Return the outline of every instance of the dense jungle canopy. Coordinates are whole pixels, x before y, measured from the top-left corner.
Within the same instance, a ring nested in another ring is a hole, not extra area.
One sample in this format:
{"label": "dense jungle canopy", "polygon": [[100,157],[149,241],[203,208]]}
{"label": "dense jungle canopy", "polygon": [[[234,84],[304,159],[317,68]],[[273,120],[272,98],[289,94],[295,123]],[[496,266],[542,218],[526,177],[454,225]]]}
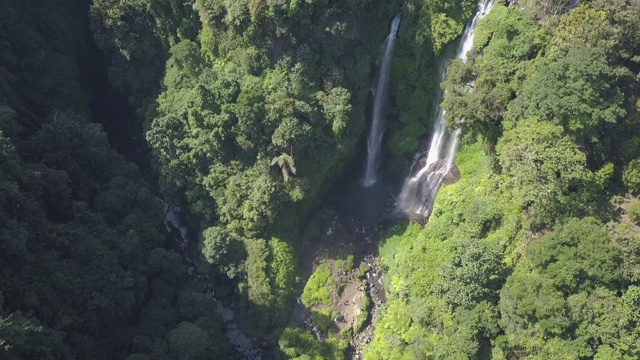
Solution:
{"label": "dense jungle canopy", "polygon": [[[640,119],[640,0],[500,0],[479,23],[468,60],[442,64],[476,10],[476,0],[50,0],[0,1],[0,359],[233,359],[242,357],[229,340],[213,294],[203,276],[231,287],[238,324],[264,351],[266,359],[340,359],[355,356],[353,340],[366,325],[375,328],[374,338],[357,355],[372,359],[640,359]],[[359,258],[329,259],[309,277],[300,268],[319,246],[321,208],[340,179],[358,172],[364,153],[377,61],[392,18],[402,15],[391,73],[382,171],[400,180],[409,174],[412,161],[431,135],[436,107],[441,103],[449,129],[462,129],[462,147],[456,161],[462,179],[439,190],[428,224],[388,218],[374,235],[387,301],[372,311],[367,299],[357,326],[348,331],[336,332],[330,305],[342,288],[331,271],[358,271]],[[163,201],[180,207],[194,237],[198,266],[194,269],[165,227]],[[323,342],[291,319],[299,287],[305,287],[299,304],[327,308],[312,315],[327,337]],[[444,82],[439,70],[448,65]]]}

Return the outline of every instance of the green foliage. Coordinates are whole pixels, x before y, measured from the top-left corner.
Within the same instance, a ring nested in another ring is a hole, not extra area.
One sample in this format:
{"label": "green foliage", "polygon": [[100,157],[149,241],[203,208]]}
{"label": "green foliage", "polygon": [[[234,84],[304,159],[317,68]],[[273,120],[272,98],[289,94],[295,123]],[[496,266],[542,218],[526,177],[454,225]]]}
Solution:
{"label": "green foliage", "polygon": [[[361,24],[355,18],[383,19],[392,8],[378,9],[365,3],[288,2],[199,0],[193,4],[201,23],[188,20],[199,32],[199,42],[193,37],[179,37],[168,43],[162,92],[157,96],[157,108],[147,113],[148,130],[146,136],[155,158],[162,191],[166,197],[178,199],[187,204],[189,213],[201,220],[200,227],[204,228],[202,249],[207,260],[228,276],[240,279],[246,310],[257,318],[256,326],[273,334],[288,317],[295,273],[293,242],[318,198],[346,166],[364,129],[364,106],[373,62],[370,55],[379,45],[379,39],[367,34],[377,32],[377,21]],[[172,16],[156,18],[162,23]],[[328,292],[320,300],[327,302]]]}
{"label": "green foliage", "polygon": [[2,16],[2,29],[0,33],[0,40],[3,44],[0,54],[0,91],[2,100],[9,99],[12,109],[22,114],[19,122],[31,132],[46,121],[42,119],[55,109],[75,108],[79,110],[87,110],[88,104],[83,89],[78,81],[79,65],[88,49],[81,39],[88,35],[82,16],[86,10],[82,4],[64,4],[59,0],[45,3],[12,2],[0,4]]}
{"label": "green foliage", "polygon": [[279,347],[279,358],[294,359],[345,359],[348,344],[346,340],[339,340],[330,335],[325,341],[319,342],[309,331],[295,326],[289,326],[283,332],[278,343]]}
{"label": "green foliage", "polygon": [[[386,277],[388,304],[376,322],[375,338],[363,351],[364,359],[397,358],[603,359],[608,358],[632,359],[638,357],[638,334],[635,320],[625,320],[637,305],[635,284],[640,278],[640,244],[632,226],[585,217],[593,214],[607,221],[616,218],[602,193],[615,192],[619,176],[633,194],[633,167],[636,151],[637,96],[637,65],[630,65],[629,51],[638,54],[637,39],[626,38],[631,33],[638,35],[637,17],[630,16],[637,6],[623,0],[610,5],[604,1],[589,2],[568,13],[565,2],[532,0],[509,8],[499,3],[480,23],[473,43],[480,54],[471,56],[467,62],[455,61],[448,69],[443,102],[449,128],[461,127],[467,143],[455,160],[463,176],[459,182],[440,188],[429,222],[424,229],[417,224],[399,225],[386,233],[378,249]],[[415,116],[402,106],[410,96],[401,85],[400,118],[407,125]],[[487,156],[480,155],[479,135]],[[622,149],[611,144],[625,144]]]}
{"label": "green foliage", "polygon": [[269,254],[268,246],[265,240],[252,240],[244,242],[248,254],[246,267],[248,287],[248,299],[252,304],[249,310],[252,318],[256,327],[263,329],[267,329],[271,324],[273,314],[270,310],[275,296],[268,274],[269,265],[267,261]]}
{"label": "green foliage", "polygon": [[593,180],[593,174],[586,169],[586,159],[584,153],[580,152],[575,144],[563,132],[561,127],[532,118],[518,122],[516,127],[506,132],[499,142],[497,148],[498,158],[504,177],[505,184],[520,208],[526,212],[531,229],[540,229],[546,226],[552,226],[562,214],[581,214],[583,196],[581,192],[589,190],[589,182]]}
{"label": "green foliage", "polygon": [[364,293],[362,301],[361,309],[361,313],[357,316],[355,325],[353,329],[354,333],[357,334],[361,332],[365,327],[370,317],[371,301],[367,293]]}
{"label": "green foliage", "polygon": [[523,79],[527,77],[535,57],[541,51],[539,29],[534,19],[521,12],[508,9],[503,4],[497,4],[490,13],[482,19],[478,26],[474,39],[476,49],[484,52],[481,57],[470,57],[467,62],[454,61],[447,70],[447,80],[441,85],[445,91],[442,107],[447,111],[446,121],[450,128],[460,128],[472,142],[482,135],[491,154],[502,132],[503,122],[507,113],[507,105],[514,99]]}
{"label": "green foliage", "polygon": [[640,10],[640,4],[630,1],[613,0],[611,1],[596,0],[591,4],[595,9],[603,12],[597,14],[603,16],[609,21],[609,26],[612,30],[608,34],[613,34],[616,39],[615,56],[623,67],[628,67],[632,63],[638,64],[640,59],[637,58],[638,50],[640,50],[640,42],[637,36],[640,32],[640,22],[635,14]]}
{"label": "green foliage", "polygon": [[[509,12],[508,8],[501,3],[497,3],[489,13],[481,19],[475,32],[473,40],[473,47],[478,51],[483,51],[488,44],[489,44],[497,30],[503,28],[502,22],[503,24],[507,18],[511,16],[517,16],[521,13],[515,12]],[[514,23],[514,25],[519,25],[520,21]]]}
{"label": "green foliage", "polygon": [[334,325],[334,316],[330,308],[324,308],[322,309],[312,309],[311,312],[313,323],[316,327],[324,332],[327,332],[333,329]]}
{"label": "green foliage", "polygon": [[624,184],[630,193],[634,194],[638,194],[640,191],[640,158],[633,160],[626,165],[623,171],[622,178]]}
{"label": "green foliage", "polygon": [[273,315],[273,322],[276,327],[284,327],[286,324],[284,322],[290,314],[297,269],[292,246],[285,242],[276,238],[272,238],[269,242],[270,257],[269,262],[269,275],[272,287],[275,297]]}
{"label": "green foliage", "polygon": [[[379,248],[380,258],[388,285],[385,289],[388,300],[386,310],[375,320],[375,338],[363,351],[365,359],[394,358],[419,358],[432,354],[445,358],[474,358],[480,350],[479,343],[499,332],[496,325],[498,314],[497,307],[472,296],[465,308],[460,306],[452,309],[445,303],[445,297],[456,291],[462,293],[468,290],[462,283],[469,284],[480,293],[496,302],[496,293],[505,275],[501,252],[489,238],[499,236],[504,240],[514,236],[505,229],[509,224],[501,207],[488,213],[498,212],[502,220],[490,226],[487,241],[469,241],[469,232],[475,232],[475,226],[465,224],[464,217],[472,218],[471,213],[483,203],[491,203],[487,197],[495,192],[487,189],[491,184],[489,173],[491,168],[479,144],[462,149],[456,162],[462,173],[462,179],[453,185],[444,186],[439,193],[435,203],[434,211],[425,229],[418,224],[400,225],[390,230]],[[472,273],[481,275],[485,287],[476,288]],[[473,201],[480,196],[484,201]]]}
{"label": "green foliage", "polygon": [[[194,3],[201,22],[192,21],[192,14],[185,13],[186,22],[199,29],[199,43],[191,36],[174,36],[172,21],[182,7],[152,16],[162,26],[162,52],[167,54],[162,92],[157,96],[157,108],[146,112],[148,127],[146,135],[156,161],[162,191],[166,197],[180,199],[188,204],[189,212],[200,218],[204,229],[202,249],[207,260],[228,276],[240,279],[247,288],[245,303],[257,319],[258,326],[267,329],[283,318],[291,291],[290,281],[295,270],[289,252],[277,263],[272,263],[280,252],[278,245],[267,250],[262,240],[276,237],[289,245],[289,239],[295,239],[311,208],[348,164],[364,130],[365,107],[374,55],[386,33],[383,25],[400,9],[397,3],[375,6],[371,1],[327,3],[323,1],[303,2],[201,0]],[[422,80],[432,77],[420,60],[432,61],[432,55],[458,36],[476,6],[474,1],[466,0],[460,3],[442,4],[436,1],[415,1],[407,10],[407,23],[400,32],[405,69],[394,70],[394,77],[419,74]],[[396,134],[391,144],[396,154],[407,155],[415,150],[427,127],[420,123],[425,109],[424,96],[432,85],[427,81],[397,93],[403,108],[417,107],[402,133]],[[96,33],[105,37],[108,45],[118,44],[123,34],[104,25],[111,19],[121,19],[118,14],[109,14],[110,6],[94,5],[95,19],[101,20]],[[330,294],[325,284],[330,275],[317,284],[310,279],[302,299],[306,304],[330,303]],[[113,7],[128,14],[144,14],[144,9],[129,9],[120,4]],[[147,18],[129,22],[123,19],[123,29],[134,28]],[[120,49],[132,47],[144,54],[144,48],[128,43],[116,46]],[[132,64],[117,64],[118,69],[136,69]],[[404,92],[411,94],[411,102],[404,101]],[[153,37],[145,35],[150,45]],[[140,76],[129,80],[140,82]],[[353,268],[353,260],[346,267]]]}
{"label": "green foliage", "polygon": [[[540,68],[519,93],[517,99],[509,104],[508,120],[515,121],[534,116],[564,127],[567,132],[575,136],[579,144],[598,144],[606,123],[615,123],[626,113],[622,106],[623,96],[613,81],[612,70],[609,66],[604,51],[599,48],[570,48],[564,57]],[[600,155],[607,155],[609,149],[603,148]]]}
{"label": "green foliage", "polygon": [[[34,135],[20,145],[30,148],[30,161],[26,161],[10,140],[2,137],[2,163],[0,187],[7,190],[2,198],[3,230],[0,234],[0,247],[7,258],[3,259],[3,272],[15,274],[20,273],[30,281],[23,283],[14,275],[4,278],[2,287],[5,298],[3,318],[18,319],[21,312],[33,314],[35,320],[20,326],[18,338],[6,338],[11,352],[19,357],[47,357],[45,344],[52,344],[52,358],[82,357],[98,359],[120,357],[124,346],[136,353],[151,353],[153,349],[143,344],[133,345],[133,337],[128,334],[163,343],[170,329],[182,320],[196,321],[206,312],[183,317],[170,302],[190,284],[185,267],[177,253],[158,247],[163,237],[158,230],[162,218],[160,206],[140,179],[137,169],[108,147],[106,138],[99,127],[76,115],[58,113]],[[61,315],[65,318],[64,336],[53,330]],[[228,354],[228,345],[220,342],[219,350],[223,357]],[[43,344],[43,350],[29,350],[30,344]],[[49,243],[41,243],[41,233],[48,233]],[[31,339],[27,344],[19,340],[23,335]],[[210,321],[215,327],[219,320],[214,317]],[[86,307],[78,308],[76,303],[85,303]],[[134,311],[141,315],[132,318]]]}
{"label": "green foliage", "polygon": [[530,0],[526,1],[526,10],[533,13],[536,17],[542,21],[561,15],[561,14],[569,12],[572,2],[569,0]]}
{"label": "green foliage", "polygon": [[622,259],[621,269],[623,273],[623,279],[631,283],[636,283],[640,278],[640,243],[638,235],[631,231],[628,225],[611,222],[605,225],[612,243],[621,251]]}
{"label": "green foliage", "polygon": [[206,259],[211,263],[218,266],[230,278],[235,278],[237,275],[239,263],[246,257],[246,252],[241,241],[236,238],[226,229],[222,227],[211,227],[203,231],[202,252]]}
{"label": "green foliage", "polygon": [[640,148],[640,137],[633,137],[623,142],[621,152],[624,162],[629,162],[635,158],[640,154],[637,153]]}
{"label": "green foliage", "polygon": [[301,298],[302,303],[308,308],[320,304],[330,306],[332,302],[331,299],[328,286],[332,283],[332,276],[331,269],[324,264],[321,264],[310,277],[305,286]]}
{"label": "green foliage", "polygon": [[608,57],[613,55],[614,49],[617,45],[618,37],[615,33],[615,28],[610,25],[606,18],[606,13],[595,9],[587,4],[583,4],[561,18],[557,28],[549,46],[548,57],[552,59],[558,59],[566,55],[568,49],[572,48],[591,47],[602,49]]}
{"label": "green foliage", "polygon": [[168,48],[180,40],[195,37],[196,15],[190,5],[174,0],[159,2],[148,2],[140,0],[121,1],[117,0],[94,1],[90,11],[91,25],[96,43],[109,59],[109,76],[112,83],[122,92],[128,96],[131,103],[148,111],[160,89],[160,81],[168,55]]}
{"label": "green foliage", "polygon": [[638,223],[640,222],[640,201],[636,200],[629,205],[629,208],[627,212],[629,216],[633,222]]}
{"label": "green foliage", "polygon": [[601,223],[591,217],[579,221],[575,219],[569,221],[559,229],[537,241],[531,244],[527,251],[527,255],[533,266],[538,267],[540,271],[548,277],[554,279],[556,287],[569,290],[578,289],[583,286],[605,285],[614,283],[621,277],[617,264],[620,260],[618,252],[609,242]]}
{"label": "green foliage", "polygon": [[[620,253],[610,242],[600,222],[591,218],[580,219],[572,219],[552,233],[532,243],[526,250],[526,259],[518,264],[501,292],[500,308],[503,315],[501,325],[509,342],[507,353],[523,352],[540,357],[545,357],[567,351],[585,356],[593,356],[598,349],[587,344],[595,344],[609,347],[627,356],[637,356],[638,347],[634,344],[637,334],[632,335],[630,327],[620,326],[620,304],[615,289],[621,287]],[[626,339],[621,342],[613,339]]]}
{"label": "green foliage", "polygon": [[363,278],[368,271],[370,270],[370,266],[369,265],[365,263],[360,265],[357,270],[358,270],[358,276],[359,278]]}
{"label": "green foliage", "polygon": [[354,256],[352,255],[348,255],[345,266],[345,269],[348,271],[352,270],[354,266]]}
{"label": "green foliage", "polygon": [[472,236],[476,236],[480,238],[484,237],[489,231],[494,230],[500,225],[502,215],[500,209],[493,199],[490,198],[478,197],[471,202],[464,212],[464,224],[467,228],[468,233]]}
{"label": "green foliage", "polygon": [[18,311],[4,318],[0,318],[0,355],[7,359],[14,360],[26,358],[60,359],[65,358],[70,356],[70,352],[63,343],[62,334],[57,331],[43,327],[38,320],[25,315]]}
{"label": "green foliage", "polygon": [[[0,42],[4,44],[0,53],[0,194],[0,286],[2,290],[0,316],[0,357],[10,359],[36,358],[41,359],[123,359],[129,355],[140,358],[147,355],[170,356],[170,333],[181,321],[200,325],[207,337],[207,346],[215,347],[217,356],[228,358],[232,351],[219,330],[222,323],[216,314],[206,311],[214,302],[202,286],[191,281],[180,256],[172,250],[165,249],[166,237],[162,232],[162,206],[144,181],[137,166],[127,161],[111,147],[101,126],[90,121],[89,104],[96,101],[90,97],[87,62],[90,48],[85,41],[90,34],[82,17],[87,15],[83,4],[64,4],[54,1],[45,3],[2,3],[1,10]],[[199,299],[198,306],[188,306],[184,298]]]}
{"label": "green foliage", "polygon": [[434,55],[442,54],[449,43],[461,35],[464,25],[472,15],[476,5],[476,1],[468,0],[456,2],[425,0],[412,0],[402,7],[402,15],[393,62],[391,85],[391,102],[394,106],[391,118],[398,119],[402,124],[393,127],[387,144],[392,154],[404,163],[410,161],[412,155],[417,151],[429,128],[427,119],[431,116],[439,80],[436,69],[439,65]]}
{"label": "green foliage", "polygon": [[620,205],[624,203],[625,199],[623,196],[617,195],[613,195],[610,200],[610,203],[613,205]]}
{"label": "green foliage", "polygon": [[210,350],[210,346],[211,342],[206,332],[192,323],[186,322],[182,322],[174,329],[169,333],[169,345],[172,356],[193,360],[210,358],[213,354]]}
{"label": "green foliage", "polygon": [[353,108],[350,102],[350,94],[348,90],[340,87],[332,88],[328,94],[321,92],[317,94],[319,101],[327,120],[330,121],[333,133],[337,136],[341,135],[347,126],[349,118],[353,110]]}
{"label": "green foliage", "polygon": [[[437,58],[461,32],[477,1],[410,0],[405,2],[232,0],[177,1],[111,0],[72,4],[56,0],[43,2],[3,2],[0,6],[0,335],[0,357],[58,359],[230,358],[232,353],[216,314],[211,311],[212,295],[190,278],[179,254],[165,248],[167,239],[160,233],[161,208],[137,168],[113,150],[101,127],[89,121],[103,99],[93,98],[93,67],[101,66],[89,40],[87,7],[94,39],[105,56],[111,81],[143,118],[159,184],[165,198],[181,204],[201,232],[199,248],[216,273],[239,282],[239,307],[272,342],[290,317],[300,228],[330,186],[349,164],[365,130],[365,108],[375,57],[393,15],[402,12],[391,82],[389,150],[396,159],[407,161],[429,129],[428,118],[435,97]],[[443,103],[449,127],[463,129],[467,146],[456,159],[463,179],[440,190],[428,225],[400,224],[386,232],[379,251],[389,301],[376,319],[376,338],[364,351],[365,358],[482,358],[575,359],[639,358],[640,241],[631,226],[589,218],[615,219],[606,202],[620,179],[633,195],[640,190],[638,150],[638,75],[640,60],[640,4],[627,0],[592,0],[569,12],[567,0],[528,0],[517,6],[497,5],[479,26],[474,43],[477,52],[466,63],[454,62],[447,73]],[[348,342],[331,337],[320,343],[307,331],[290,326],[280,336],[278,355],[283,358],[345,358]],[[302,299],[307,307],[329,305],[335,289],[330,268],[322,264],[307,283]],[[333,325],[330,309],[313,309],[316,322],[328,330]],[[357,318],[356,331],[367,323],[367,310]],[[352,269],[353,256],[335,265]],[[635,218],[640,211],[635,201],[628,211]],[[309,235],[320,228],[311,222]],[[482,136],[486,157],[477,138]]]}
{"label": "green foliage", "polygon": [[444,47],[447,44],[456,38],[463,30],[464,24],[457,22],[443,13],[433,14],[431,21],[431,33],[434,39],[434,51],[437,53],[441,51]]}
{"label": "green foliage", "polygon": [[505,278],[505,270],[502,261],[502,251],[494,247],[490,247],[483,243],[476,240],[462,241],[456,245],[456,249],[453,255],[441,268],[441,282],[436,285],[434,291],[452,311],[458,306],[470,309],[480,302],[497,303],[498,293]]}
{"label": "green foliage", "polygon": [[394,155],[401,156],[406,156],[413,153],[418,150],[420,144],[418,138],[426,133],[426,128],[422,125],[418,123],[410,123],[394,134],[389,140],[388,145],[390,150]]}

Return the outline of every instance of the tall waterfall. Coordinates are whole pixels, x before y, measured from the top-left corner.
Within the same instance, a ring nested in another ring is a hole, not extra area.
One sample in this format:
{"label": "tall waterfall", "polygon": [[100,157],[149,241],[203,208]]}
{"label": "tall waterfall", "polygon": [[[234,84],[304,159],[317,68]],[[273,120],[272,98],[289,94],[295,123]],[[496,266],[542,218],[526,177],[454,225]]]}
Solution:
{"label": "tall waterfall", "polygon": [[[421,156],[416,157],[412,169],[420,168],[414,175],[407,178],[404,183],[396,205],[399,210],[412,217],[429,218],[435,197],[446,176],[452,168],[458,146],[460,130],[456,130],[448,137],[445,122],[446,112],[439,107],[434,124],[433,135],[426,158]],[[456,58],[466,61],[468,51],[472,50],[474,33],[481,18],[490,11],[496,0],[480,0],[474,18],[466,27],[456,52]],[[449,62],[449,58],[445,63],[445,69]],[[441,78],[444,80],[444,70]]]}
{"label": "tall waterfall", "polygon": [[390,68],[397,31],[400,20],[400,14],[393,19],[391,26],[391,30],[384,43],[380,61],[377,84],[374,94],[374,104],[371,131],[368,140],[368,153],[365,173],[363,184],[367,187],[377,183],[377,172],[379,164],[379,157],[384,129],[384,110],[386,103],[386,97],[389,79]]}

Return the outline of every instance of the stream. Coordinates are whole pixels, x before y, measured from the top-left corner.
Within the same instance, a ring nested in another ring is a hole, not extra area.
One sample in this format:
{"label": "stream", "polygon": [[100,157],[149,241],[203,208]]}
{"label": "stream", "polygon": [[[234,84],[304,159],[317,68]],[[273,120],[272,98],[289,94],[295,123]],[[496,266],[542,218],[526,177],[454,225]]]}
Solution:
{"label": "stream", "polygon": [[[334,302],[332,307],[342,315],[350,314],[354,305],[351,301],[347,307],[342,302],[362,295],[366,292],[371,301],[368,324],[361,332],[348,339],[350,344],[350,358],[358,360],[361,356],[361,350],[363,346],[373,340],[372,316],[380,306],[386,302],[386,295],[382,277],[382,271],[375,262],[377,255],[377,242],[380,233],[398,220],[395,216],[395,195],[399,192],[402,179],[384,176],[384,171],[375,183],[368,187],[363,185],[359,170],[354,170],[336,183],[312,218],[319,222],[320,233],[310,241],[312,245],[300,263],[300,278],[304,280],[296,286],[296,300],[293,310],[293,318],[298,325],[313,333],[318,341],[325,341],[327,334],[317,329],[312,320],[310,310],[306,309],[299,299],[307,280],[323,260],[333,261],[340,259],[345,260],[349,254],[354,256],[354,269],[365,264],[370,268],[361,279],[354,271],[346,271],[333,277],[355,279],[348,282],[344,291],[339,300]],[[343,320],[336,319],[335,324],[338,328],[350,325]]]}
{"label": "stream", "polygon": [[[366,275],[368,293],[373,303],[373,310],[386,301],[383,285],[381,279],[381,270],[376,267],[374,261],[376,254],[376,240],[381,224],[388,220],[393,211],[395,202],[393,195],[399,191],[400,179],[388,179],[383,176],[371,187],[363,187],[359,173],[355,171],[347,175],[334,186],[318,211],[326,213],[321,223],[321,232],[316,241],[338,251],[352,251],[356,261],[356,267],[361,262],[369,264],[372,268]],[[164,228],[171,236],[185,262],[190,276],[202,283],[215,295],[216,280],[199,272],[200,251],[196,242],[191,237],[188,225],[179,208],[168,204],[162,200],[158,199],[164,206]],[[247,335],[243,333],[235,322],[235,312],[231,306],[218,299],[211,305],[224,321],[227,337],[238,353],[246,360],[262,359],[268,357]],[[298,324],[312,332],[320,342],[327,337],[312,325],[310,313],[298,300],[293,305],[293,316]],[[302,269],[302,278],[309,278],[312,265],[322,258],[316,254],[309,254],[315,257],[306,261],[302,261],[301,267],[310,266],[307,270]],[[360,335],[362,344],[369,342],[373,336],[373,329],[370,324]],[[351,345],[359,355],[360,347]]]}
{"label": "stream", "polygon": [[263,358],[262,350],[253,343],[250,338],[240,331],[237,325],[234,321],[235,314],[231,306],[225,306],[222,301],[215,298],[215,281],[208,276],[197,272],[200,256],[200,252],[196,242],[191,240],[189,236],[189,230],[179,208],[168,204],[162,200],[157,199],[163,203],[165,213],[164,220],[165,229],[174,239],[180,249],[182,257],[188,263],[187,267],[189,275],[205,285],[207,289],[213,293],[215,310],[222,318],[225,326],[225,330],[230,342],[239,354],[241,354],[245,360],[258,360]]}
{"label": "stream", "polygon": [[[387,177],[376,173],[380,156],[379,151],[383,133],[384,99],[388,84],[388,71],[399,21],[398,15],[393,21],[383,57],[383,64],[376,94],[372,130],[368,145],[368,155],[364,183],[354,170],[335,184],[326,199],[313,216],[320,230],[311,243],[312,247],[301,261],[299,278],[308,279],[323,259],[338,260],[353,254],[356,269],[360,264],[368,266],[370,270],[365,273],[366,281],[360,284],[354,270],[341,270],[342,274],[334,275],[342,283],[351,284],[352,297],[346,299],[342,297],[331,306],[341,314],[350,313],[356,298],[361,299],[365,291],[372,300],[373,307],[369,312],[368,327],[350,339],[353,359],[360,359],[362,347],[373,339],[373,329],[371,315],[387,300],[381,271],[375,263],[377,252],[377,242],[380,232],[394,223],[399,211],[428,217],[436,194],[453,164],[457,148],[458,130],[450,135],[448,150],[444,150],[446,131],[443,110],[438,112],[430,148],[425,160],[418,156],[412,168],[421,168],[418,172],[406,179],[403,184],[391,174]],[[186,262],[190,276],[205,284],[210,291],[215,292],[215,280],[197,271],[201,255],[196,241],[190,239],[188,228],[179,209],[160,200],[164,206],[165,214],[164,221],[166,229],[175,239]],[[215,310],[223,318],[227,336],[234,347],[247,360],[261,359],[266,356],[239,328],[234,321],[235,314],[231,306],[226,306],[219,300],[215,300]],[[489,11],[495,0],[481,0],[474,18],[466,27],[457,52],[457,58],[466,59],[467,51],[471,50],[474,31],[481,17]],[[293,319],[301,326],[312,332],[318,341],[322,341],[327,337],[313,325],[310,311],[303,306],[299,297],[304,286],[304,282],[296,284],[296,299],[292,311]],[[396,201],[395,194],[400,194]],[[344,308],[351,303],[351,308]]]}

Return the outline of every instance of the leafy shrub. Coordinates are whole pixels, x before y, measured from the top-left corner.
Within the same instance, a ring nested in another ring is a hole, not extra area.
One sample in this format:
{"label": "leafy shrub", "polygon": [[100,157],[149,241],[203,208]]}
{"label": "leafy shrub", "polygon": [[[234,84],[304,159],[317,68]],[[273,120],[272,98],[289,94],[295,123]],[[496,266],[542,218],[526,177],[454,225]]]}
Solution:
{"label": "leafy shrub", "polygon": [[442,281],[434,286],[434,291],[452,311],[457,305],[470,308],[483,301],[494,303],[498,300],[498,292],[505,277],[505,269],[502,259],[502,251],[497,247],[492,247],[475,239],[460,241],[456,246],[454,255],[444,263],[440,270]]}
{"label": "leafy shrub", "polygon": [[640,147],[640,137],[633,137],[622,144],[622,149],[620,152],[622,159],[626,162],[633,160],[634,157],[638,155],[638,150]]}
{"label": "leafy shrub", "polygon": [[325,359],[340,359],[344,358],[348,343],[343,340],[338,340],[334,337],[330,336],[323,342],[318,342],[315,338],[312,333],[296,326],[290,326],[285,329],[278,343],[280,358],[294,358]]}
{"label": "leafy shrub", "polygon": [[345,339],[347,339],[353,337],[353,328],[351,327],[345,327],[341,332],[342,337]]}
{"label": "leafy shrub", "polygon": [[353,255],[349,255],[347,258],[346,265],[346,270],[349,271],[353,269],[354,265],[354,257]]}
{"label": "leafy shrub", "polygon": [[482,237],[489,231],[495,228],[499,225],[501,218],[501,214],[493,200],[485,198],[475,198],[466,210],[464,215],[466,224],[467,224],[472,232],[472,235]]}
{"label": "leafy shrub", "polygon": [[627,188],[630,193],[637,194],[640,190],[640,158],[631,161],[624,169],[622,178],[624,184]]}
{"label": "leafy shrub", "polygon": [[362,264],[358,269],[358,275],[360,278],[364,277],[366,273],[370,270],[370,266],[367,264]]}
{"label": "leafy shrub", "polygon": [[356,322],[355,329],[355,333],[360,333],[364,328],[366,324],[369,317],[369,311],[371,306],[371,302],[369,297],[367,293],[364,293],[362,305],[361,309],[362,313],[357,317]]}
{"label": "leafy shrub", "polygon": [[613,195],[610,200],[610,203],[614,205],[619,205],[623,203],[624,201],[624,197],[619,195]]}
{"label": "leafy shrub", "polygon": [[359,333],[363,330],[364,330],[366,322],[368,318],[368,312],[363,312],[357,317],[356,322],[355,329],[355,333]]}
{"label": "leafy shrub", "polygon": [[333,318],[335,318],[330,308],[326,308],[322,309],[315,309],[311,310],[312,317],[314,325],[319,329],[323,331],[329,331],[334,325]]}
{"label": "leafy shrub", "polygon": [[640,201],[634,201],[629,207],[628,211],[627,211],[629,216],[633,222],[638,223],[640,222]]}
{"label": "leafy shrub", "polygon": [[324,264],[318,267],[314,273],[309,279],[303,291],[301,298],[302,303],[308,308],[318,304],[322,304],[330,306],[332,302],[327,284],[331,282],[331,270]]}

